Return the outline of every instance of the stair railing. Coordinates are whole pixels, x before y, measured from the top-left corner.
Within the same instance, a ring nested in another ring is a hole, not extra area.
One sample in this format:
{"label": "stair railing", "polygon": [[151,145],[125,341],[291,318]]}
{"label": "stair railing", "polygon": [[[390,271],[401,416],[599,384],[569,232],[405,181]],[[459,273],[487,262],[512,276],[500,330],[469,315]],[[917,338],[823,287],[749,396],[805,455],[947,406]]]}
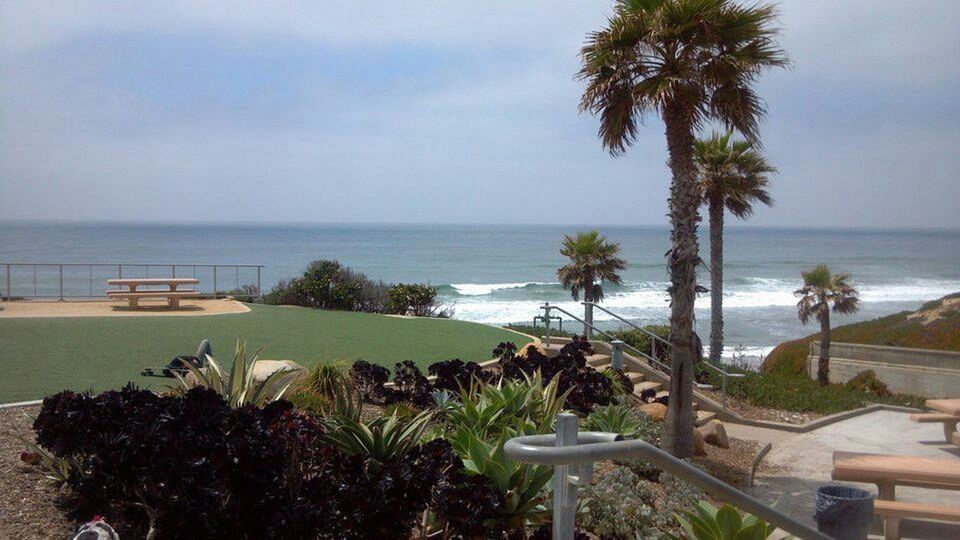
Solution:
{"label": "stair railing", "polygon": [[[594,302],[580,302],[585,306],[591,306],[604,312],[625,324],[647,335],[651,341],[651,355],[656,359],[657,343],[659,342],[663,350],[669,351],[670,343],[659,336],[632,322],[620,316],[606,308]],[[722,408],[727,410],[727,397],[728,379],[733,378],[745,378],[743,373],[727,372],[720,367],[708,361],[703,361],[702,364],[715,371],[721,376],[721,392]]]}
{"label": "stair railing", "polygon": [[754,515],[786,532],[805,539],[829,540],[829,537],[748,495],[687,463],[642,440],[624,440],[621,435],[601,432],[578,432],[578,421],[576,415],[561,412],[557,418],[555,434],[514,437],[505,443],[504,452],[508,458],[518,462],[554,466],[553,487],[553,540],[572,540],[574,536],[574,525],[579,486],[591,483],[594,461],[633,458],[641,458],[657,467],[697,486],[715,497]]}
{"label": "stair railing", "polygon": [[643,351],[631,345],[618,340],[616,337],[607,332],[602,330],[562,308],[545,303],[541,308],[546,314],[539,319],[543,321],[545,330],[544,341],[545,346],[550,346],[549,322],[552,318],[550,312],[555,310],[564,314],[594,331],[622,344],[621,346],[629,350],[638,357],[646,359],[652,366],[668,375],[672,372],[670,366],[661,362]]}

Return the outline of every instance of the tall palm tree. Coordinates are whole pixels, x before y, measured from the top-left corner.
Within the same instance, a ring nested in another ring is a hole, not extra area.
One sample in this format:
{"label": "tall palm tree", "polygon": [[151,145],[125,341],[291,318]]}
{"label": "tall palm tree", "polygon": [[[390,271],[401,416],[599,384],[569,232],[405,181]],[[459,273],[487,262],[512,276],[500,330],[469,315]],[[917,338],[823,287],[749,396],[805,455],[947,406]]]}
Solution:
{"label": "tall palm tree", "polygon": [[849,283],[850,275],[846,273],[832,274],[826,265],[819,265],[813,269],[801,272],[805,284],[793,294],[801,298],[797,304],[799,319],[804,325],[814,316],[820,323],[820,351],[818,360],[817,379],[821,386],[829,385],[830,333],[830,310],[842,314],[850,314],[859,310],[859,292]]}
{"label": "tall palm tree", "polygon": [[[572,261],[557,270],[558,278],[564,288],[570,288],[573,300],[578,300],[580,291],[583,291],[584,300],[588,302],[602,302],[604,295],[602,286],[605,281],[618,285],[622,284],[622,279],[618,272],[625,269],[627,263],[617,256],[620,250],[619,243],[610,242],[596,230],[585,232],[579,232],[574,236],[564,235],[560,253]],[[592,306],[588,305],[585,311],[585,320],[592,326]],[[591,333],[588,325],[585,332],[589,337]]]}
{"label": "tall palm tree", "polygon": [[748,219],[754,212],[753,203],[758,202],[772,206],[773,200],[768,191],[769,175],[776,172],[775,168],[768,164],[752,142],[745,140],[732,140],[732,130],[722,135],[715,133],[708,139],[700,139],[695,142],[695,159],[698,171],[701,201],[708,206],[710,239],[711,301],[710,360],[720,363],[723,349],[723,232],[725,211],[729,211],[736,219]]}
{"label": "tall palm tree", "polygon": [[694,451],[692,394],[695,359],[693,334],[695,297],[698,291],[695,268],[701,261],[698,253],[697,232],[699,199],[693,155],[694,130],[711,120],[736,129],[752,141],[757,140],[759,119],[764,115],[764,106],[752,85],[763,69],[788,65],[787,57],[776,42],[775,7],[761,4],[741,5],[730,0],[617,0],[606,27],[589,35],[581,53],[582,67],[577,77],[587,82],[580,108],[600,116],[599,138],[613,156],[621,155],[635,140],[639,124],[647,114],[656,113],[664,121],[672,178],[669,202],[672,248],[667,254],[671,284],[671,362],[670,403],[662,446],[676,456],[691,457]]}

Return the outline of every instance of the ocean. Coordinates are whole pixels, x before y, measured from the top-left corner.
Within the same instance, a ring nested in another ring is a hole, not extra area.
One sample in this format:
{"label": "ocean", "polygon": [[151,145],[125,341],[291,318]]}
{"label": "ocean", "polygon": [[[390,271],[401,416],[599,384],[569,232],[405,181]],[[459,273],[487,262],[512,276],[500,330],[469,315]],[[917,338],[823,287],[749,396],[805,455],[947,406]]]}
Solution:
{"label": "ocean", "polygon": [[[558,252],[562,235],[589,227],[540,225],[241,224],[66,223],[0,222],[0,263],[100,263],[261,264],[264,288],[302,272],[308,261],[324,258],[335,259],[374,278],[392,282],[427,282],[437,287],[442,301],[455,309],[455,318],[486,323],[530,322],[545,300],[580,315],[583,309],[557,283],[555,271],[565,260]],[[748,356],[762,356],[778,343],[815,332],[816,326],[802,326],[797,319],[793,291],[801,285],[800,270],[826,262],[832,270],[849,272],[862,295],[862,310],[855,315],[834,317],[836,325],[918,308],[922,303],[960,290],[960,231],[817,230],[732,227],[725,232],[725,313],[727,357],[737,349]],[[626,318],[643,324],[666,323],[669,312],[664,254],[669,248],[667,227],[610,227],[598,227],[612,241],[619,242],[628,266],[623,274],[624,286],[606,286],[605,306]],[[696,301],[697,330],[706,344],[709,334],[709,293]],[[221,288],[255,282],[255,273],[221,275]],[[595,318],[607,327],[619,326],[599,311]],[[708,254],[707,236],[701,228],[701,253]],[[699,273],[701,283],[709,286],[709,274],[705,266]],[[165,275],[162,268],[153,268],[153,275]],[[49,286],[51,275],[39,280]]]}

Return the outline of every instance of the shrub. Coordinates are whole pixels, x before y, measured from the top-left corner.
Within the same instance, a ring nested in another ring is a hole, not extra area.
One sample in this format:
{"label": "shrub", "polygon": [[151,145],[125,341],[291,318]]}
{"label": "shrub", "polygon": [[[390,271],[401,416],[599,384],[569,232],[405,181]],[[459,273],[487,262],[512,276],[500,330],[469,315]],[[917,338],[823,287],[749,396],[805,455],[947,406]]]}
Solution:
{"label": "shrub", "polygon": [[333,363],[327,363],[321,362],[314,366],[303,382],[298,385],[298,390],[311,392],[327,400],[331,399],[339,389],[348,384],[348,380],[344,364],[339,362]]}
{"label": "shrub", "polygon": [[859,373],[848,381],[844,386],[848,390],[877,397],[884,397],[892,395],[886,384],[879,379],[873,370],[866,370]]}
{"label": "shrub", "polygon": [[482,474],[467,474],[460,460],[459,467],[452,467],[446,478],[434,490],[431,506],[433,511],[439,519],[439,528],[448,530],[454,538],[489,538],[495,535],[495,529],[490,523],[495,521],[500,509],[505,504],[504,496],[493,487],[489,478]]}
{"label": "shrub", "polygon": [[[613,336],[629,345],[638,349],[648,355],[652,355],[653,350],[652,345],[653,338],[643,331],[635,329],[608,332]],[[669,325],[647,325],[642,328],[664,340],[668,340],[670,329]],[[663,353],[667,352],[658,343],[657,354],[658,359],[663,358]]]}
{"label": "shrub", "polygon": [[388,381],[390,374],[389,370],[383,366],[372,364],[363,360],[358,360],[351,366],[349,374],[350,385],[358,391],[363,400],[373,403],[382,402],[384,391],[384,385]]}
{"label": "shrub", "polygon": [[424,317],[431,317],[450,318],[453,314],[451,310],[443,308],[436,300],[437,288],[424,284],[406,284],[400,283],[391,287],[388,293],[388,300],[386,306],[386,313]]}
{"label": "shrub", "polygon": [[430,407],[433,403],[433,399],[431,395],[431,384],[416,365],[412,361],[408,360],[395,364],[393,383],[393,387],[386,387],[382,390],[384,398],[384,404],[406,402],[420,408]]}
{"label": "shrub", "polygon": [[622,435],[626,438],[634,438],[638,433],[646,418],[625,407],[617,405],[610,405],[593,410],[583,421],[583,430],[616,433]]}
{"label": "shrub", "polygon": [[264,298],[264,303],[279,305],[293,305],[326,309],[383,313],[387,307],[389,286],[380,281],[373,281],[362,273],[353,270],[333,260],[318,260],[310,263],[305,271],[300,277],[278,282]]}
{"label": "shrub", "polygon": [[572,342],[564,346],[556,357],[549,358],[531,345],[527,348],[525,356],[515,355],[516,347],[508,343],[501,343],[494,351],[494,355],[499,357],[499,362],[503,375],[508,378],[515,379],[541,372],[544,379],[550,380],[557,376],[560,394],[569,392],[567,403],[577,411],[588,412],[596,405],[607,405],[615,402],[617,395],[614,385],[608,377],[587,365],[585,356],[593,352],[586,338],[574,337]]}
{"label": "shrub", "polygon": [[475,379],[481,382],[486,382],[492,379],[492,374],[484,371],[477,362],[469,362],[465,363],[458,359],[437,362],[428,366],[428,374],[436,377],[433,383],[434,390],[446,390],[453,393],[458,393],[463,389],[469,388]]}
{"label": "shrub", "polygon": [[38,442],[58,458],[76,460],[80,472],[67,478],[68,485],[97,511],[115,516],[124,536],[143,536],[149,533],[166,538],[204,537],[209,538],[406,538],[447,472],[462,465],[447,442],[439,440],[417,445],[417,428],[402,427],[403,437],[388,436],[383,428],[384,447],[395,450],[369,452],[366,445],[351,454],[325,443],[325,429],[311,417],[297,414],[286,401],[275,402],[261,409],[248,406],[232,409],[213,389],[193,388],[180,397],[158,395],[129,387],[94,396],[66,391],[45,399],[34,425]]}
{"label": "shrub", "polygon": [[580,515],[579,522],[583,528],[602,538],[642,538],[659,536],[657,513],[653,505],[654,496],[644,481],[626,467],[617,467],[611,471],[600,476],[595,483],[583,488],[583,497],[589,501],[587,510]]}

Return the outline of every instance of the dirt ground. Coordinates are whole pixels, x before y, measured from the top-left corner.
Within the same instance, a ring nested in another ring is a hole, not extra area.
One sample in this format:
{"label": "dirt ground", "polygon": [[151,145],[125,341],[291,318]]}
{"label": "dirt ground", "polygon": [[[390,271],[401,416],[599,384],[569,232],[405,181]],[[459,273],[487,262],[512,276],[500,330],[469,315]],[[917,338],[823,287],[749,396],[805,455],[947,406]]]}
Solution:
{"label": "dirt ground", "polygon": [[0,539],[27,539],[68,538],[74,527],[73,522],[65,516],[65,510],[58,507],[58,495],[56,489],[48,486],[43,475],[38,470],[24,464],[20,459],[20,452],[27,448],[20,438],[33,440],[32,419],[27,416],[37,414],[39,406],[0,409]]}
{"label": "dirt ground", "polygon": [[83,317],[126,316],[191,316],[214,315],[249,312],[250,308],[239,302],[229,299],[203,300],[181,300],[179,309],[171,309],[167,307],[165,299],[142,300],[139,309],[130,309],[126,301],[116,300],[76,301],[14,301],[1,303],[4,309],[0,310],[0,318],[33,317]]}

